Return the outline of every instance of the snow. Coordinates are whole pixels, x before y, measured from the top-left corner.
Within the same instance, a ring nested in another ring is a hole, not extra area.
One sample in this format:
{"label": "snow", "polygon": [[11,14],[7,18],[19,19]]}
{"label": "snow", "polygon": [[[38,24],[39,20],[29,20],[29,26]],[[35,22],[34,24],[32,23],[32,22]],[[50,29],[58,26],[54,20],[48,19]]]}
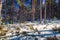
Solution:
{"label": "snow", "polygon": [[10,33],[7,33],[6,36],[12,36],[14,34]]}
{"label": "snow", "polygon": [[48,40],[45,38],[38,38],[38,40]]}
{"label": "snow", "polygon": [[[34,34],[34,30],[37,29],[38,31],[45,30],[53,30],[53,28],[60,28],[60,23],[56,22],[53,21],[53,22],[45,24],[39,24],[39,22],[34,22],[36,23],[30,22],[21,23],[19,24],[20,23],[14,24],[7,24],[6,27],[7,25],[9,29],[10,28],[6,35],[7,36],[8,36],[15,34],[16,30],[17,32],[16,27],[20,28],[19,32],[22,33],[23,31],[30,32],[32,33],[28,33],[29,35],[33,34],[34,35],[38,35],[38,32],[35,32]],[[53,32],[49,31],[43,31],[39,33],[42,34],[53,34]],[[46,40],[46,38],[44,38],[38,37],[38,40]],[[60,34],[56,34],[56,36],[59,40],[60,38]],[[32,30],[31,31],[29,24],[30,26],[31,24],[34,29]],[[13,30],[13,34],[12,33]],[[45,37],[47,37],[46,35]],[[5,30],[5,29],[4,28],[4,30]],[[7,29],[6,28],[6,30],[7,30]],[[53,36],[54,35],[52,35],[52,36]]]}
{"label": "snow", "polygon": [[[18,27],[21,29],[20,32],[27,31],[33,31],[29,28],[30,27],[26,25],[32,25],[34,29],[37,29],[38,31],[43,30],[53,30],[53,28],[59,28],[60,27],[60,23],[56,23],[56,21],[54,24],[54,20],[52,23],[43,24],[39,24],[38,22],[33,23],[31,22],[26,23],[28,22],[22,23],[18,24],[20,23],[14,24],[8,24],[9,27],[15,27],[13,26]],[[51,33],[49,32],[41,32],[44,33]],[[16,30],[12,28],[11,28],[11,30]]]}
{"label": "snow", "polygon": [[41,32],[41,34],[52,34],[52,32]]}

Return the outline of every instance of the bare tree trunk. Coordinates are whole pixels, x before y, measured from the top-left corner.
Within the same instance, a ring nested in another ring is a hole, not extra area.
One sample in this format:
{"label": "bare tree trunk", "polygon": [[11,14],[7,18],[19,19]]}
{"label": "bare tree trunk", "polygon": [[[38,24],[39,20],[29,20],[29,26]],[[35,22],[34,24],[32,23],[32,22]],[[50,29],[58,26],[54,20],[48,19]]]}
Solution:
{"label": "bare tree trunk", "polygon": [[[4,5],[5,15],[5,19],[6,17],[6,0],[4,0]],[[6,20],[5,23],[7,20],[6,18]],[[3,20],[3,19],[2,18],[2,20]]]}
{"label": "bare tree trunk", "polygon": [[49,12],[50,10],[49,15],[49,21],[51,19],[52,9],[52,0],[50,0],[49,3]]}
{"label": "bare tree trunk", "polygon": [[32,23],[34,21],[34,17],[35,11],[35,0],[32,0]]}
{"label": "bare tree trunk", "polygon": [[1,14],[2,4],[2,0],[0,0],[0,26],[1,24],[2,17]]}
{"label": "bare tree trunk", "polygon": [[6,16],[6,0],[4,0],[5,12],[5,18]]}
{"label": "bare tree trunk", "polygon": [[47,4],[46,6],[47,2],[46,0],[45,1],[45,5],[44,16],[44,23],[46,23],[46,8]]}
{"label": "bare tree trunk", "polygon": [[42,23],[42,0],[40,0],[40,23]]}
{"label": "bare tree trunk", "polygon": [[11,8],[12,6],[11,11],[13,11],[14,14],[11,15],[13,15],[12,18],[12,23],[11,21],[12,25],[15,21],[14,20],[15,13],[14,12],[14,0],[11,1],[13,2]]}

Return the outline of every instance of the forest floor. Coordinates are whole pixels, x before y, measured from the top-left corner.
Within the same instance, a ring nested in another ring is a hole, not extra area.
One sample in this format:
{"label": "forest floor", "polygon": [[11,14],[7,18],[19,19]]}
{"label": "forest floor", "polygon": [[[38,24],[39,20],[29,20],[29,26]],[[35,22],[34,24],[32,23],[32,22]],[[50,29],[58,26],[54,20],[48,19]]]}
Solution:
{"label": "forest floor", "polygon": [[[33,39],[38,38],[40,40],[47,40],[47,37],[52,38],[50,37],[55,38],[56,38],[60,40],[60,33],[58,31],[54,31],[53,28],[60,28],[60,20],[54,20],[56,21],[47,22],[46,24],[44,23],[40,24],[40,23],[36,21],[34,22],[26,22],[22,23],[10,24],[4,25],[10,28],[11,26],[11,28],[15,27],[19,27],[20,28],[20,32],[26,31],[27,32],[31,32],[26,34],[31,36],[27,36],[21,37],[21,35],[19,36],[17,36],[9,38],[7,39],[16,40],[18,39],[19,40],[23,39],[21,40],[35,40]],[[13,29],[12,29],[10,30],[17,31]],[[9,33],[8,35],[10,35]],[[39,32],[39,33],[38,34],[38,32]],[[32,37],[33,36],[35,37]]]}

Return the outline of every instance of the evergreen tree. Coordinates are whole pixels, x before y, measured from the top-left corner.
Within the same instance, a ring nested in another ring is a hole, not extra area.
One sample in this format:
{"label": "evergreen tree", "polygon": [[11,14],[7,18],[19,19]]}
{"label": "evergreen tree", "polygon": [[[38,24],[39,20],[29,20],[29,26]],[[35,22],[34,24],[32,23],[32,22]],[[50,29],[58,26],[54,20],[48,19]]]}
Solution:
{"label": "evergreen tree", "polygon": [[[47,17],[48,19],[53,18],[53,17],[55,14],[55,0],[47,0]],[[48,15],[49,15],[49,16],[48,17]]]}
{"label": "evergreen tree", "polygon": [[1,16],[2,4],[2,0],[0,0],[0,26],[1,24],[2,16]]}
{"label": "evergreen tree", "polygon": [[57,13],[59,20],[60,18],[60,0],[58,0],[58,13]]}
{"label": "evergreen tree", "polygon": [[32,23],[34,21],[35,17],[35,6],[36,0],[31,0],[32,4]]}
{"label": "evergreen tree", "polygon": [[42,23],[42,0],[40,0],[40,23]]}

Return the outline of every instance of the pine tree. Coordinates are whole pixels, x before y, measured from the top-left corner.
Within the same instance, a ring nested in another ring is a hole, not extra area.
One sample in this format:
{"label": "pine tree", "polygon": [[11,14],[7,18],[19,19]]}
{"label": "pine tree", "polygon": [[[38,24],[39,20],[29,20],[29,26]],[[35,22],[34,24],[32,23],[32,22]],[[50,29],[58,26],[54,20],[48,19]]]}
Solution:
{"label": "pine tree", "polygon": [[13,19],[15,18],[13,18],[15,13],[14,10],[15,10],[14,7],[14,0],[6,0],[6,19],[9,23],[13,23]]}
{"label": "pine tree", "polygon": [[40,23],[42,23],[42,0],[40,0]]}
{"label": "pine tree", "polygon": [[58,15],[57,13],[59,20],[60,18],[60,0],[58,0],[58,6],[57,11],[58,9]]}
{"label": "pine tree", "polygon": [[19,19],[18,17],[19,21],[20,22],[24,22],[26,17],[24,16],[26,15],[25,12],[27,8],[25,6],[23,2],[23,0],[17,0],[17,1],[19,5],[19,10],[18,15],[19,13]]}
{"label": "pine tree", "polygon": [[32,4],[32,23],[34,21],[35,17],[35,6],[36,0],[31,0]]}
{"label": "pine tree", "polygon": [[47,0],[47,18],[50,19],[53,17],[54,13],[54,12],[55,0]]}
{"label": "pine tree", "polygon": [[0,26],[1,24],[2,16],[1,16],[2,4],[2,0],[0,0]]}
{"label": "pine tree", "polygon": [[2,5],[2,14],[3,14],[5,15],[1,17],[3,17],[2,20],[3,23],[6,22],[6,0],[4,0],[3,4]]}
{"label": "pine tree", "polygon": [[47,14],[46,9],[48,2],[47,4],[48,0],[45,0],[45,3],[44,8],[45,6],[44,11],[44,23],[46,23],[46,12]]}

